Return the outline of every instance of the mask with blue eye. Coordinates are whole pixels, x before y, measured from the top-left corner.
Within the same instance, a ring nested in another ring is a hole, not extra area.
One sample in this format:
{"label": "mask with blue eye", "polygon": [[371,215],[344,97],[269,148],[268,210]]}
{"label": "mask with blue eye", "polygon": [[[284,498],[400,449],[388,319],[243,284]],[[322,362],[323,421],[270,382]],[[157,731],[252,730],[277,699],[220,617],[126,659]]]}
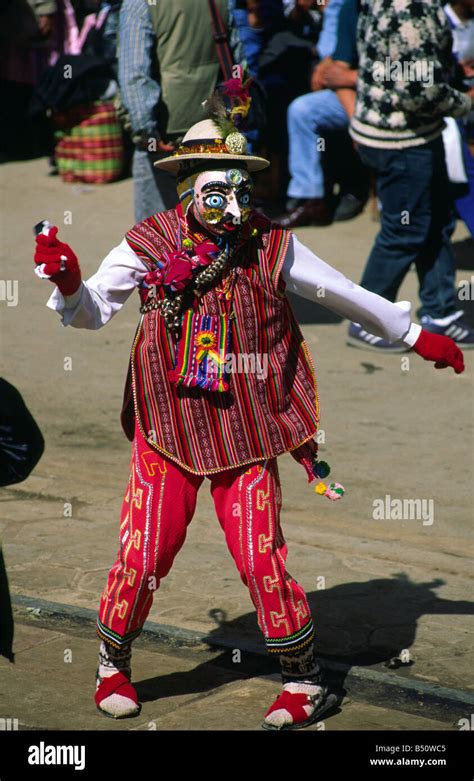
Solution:
{"label": "mask with blue eye", "polygon": [[211,195],[206,196],[203,200],[204,205],[211,209],[224,209],[228,200],[224,196],[214,193],[209,194]]}
{"label": "mask with blue eye", "polygon": [[247,220],[251,212],[250,208],[252,181],[247,171],[239,169],[221,170],[204,171],[196,177],[194,188],[194,210],[199,222],[210,227],[213,232],[218,234],[231,233]]}

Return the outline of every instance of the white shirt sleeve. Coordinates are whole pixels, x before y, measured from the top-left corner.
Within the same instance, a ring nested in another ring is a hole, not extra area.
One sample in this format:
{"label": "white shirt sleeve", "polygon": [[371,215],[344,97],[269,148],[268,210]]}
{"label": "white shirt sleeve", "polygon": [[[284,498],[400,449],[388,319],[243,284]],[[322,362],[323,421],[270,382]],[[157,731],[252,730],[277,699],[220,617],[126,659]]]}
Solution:
{"label": "white shirt sleeve", "polygon": [[380,296],[365,289],[354,283],[337,270],[318,257],[293,234],[281,272],[286,285],[286,290],[304,298],[311,300],[360,325],[370,333],[392,342],[401,341],[412,348],[421,331],[421,326],[410,321],[411,304],[407,301],[393,303]]}
{"label": "white shirt sleeve", "polygon": [[47,306],[60,314],[63,325],[96,330],[105,325],[122,307],[133,291],[142,280],[148,271],[147,265],[135,254],[125,239],[107,255],[94,275],[81,283],[81,287],[71,296],[63,297],[57,287],[48,300]]}

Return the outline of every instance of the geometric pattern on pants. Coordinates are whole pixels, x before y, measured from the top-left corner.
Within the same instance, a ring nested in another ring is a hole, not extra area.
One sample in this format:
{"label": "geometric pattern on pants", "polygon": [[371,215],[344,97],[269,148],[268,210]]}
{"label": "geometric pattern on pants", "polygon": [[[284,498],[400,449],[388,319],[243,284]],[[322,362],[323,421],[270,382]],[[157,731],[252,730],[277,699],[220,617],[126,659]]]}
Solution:
{"label": "geometric pattern on pants", "polygon": [[278,654],[293,653],[309,646],[314,640],[314,629],[305,591],[286,569],[287,548],[280,524],[281,488],[276,458],[204,476],[191,473],[150,448],[137,427],[133,445],[129,479],[121,511],[119,549],[100,600],[97,627],[99,637],[119,649],[139,636],[152,605],[154,593],[170,570],[177,554],[184,543],[188,526],[195,512],[198,491],[205,477],[210,480],[216,515],[225,535],[226,543],[257,612],[257,620],[269,652]]}

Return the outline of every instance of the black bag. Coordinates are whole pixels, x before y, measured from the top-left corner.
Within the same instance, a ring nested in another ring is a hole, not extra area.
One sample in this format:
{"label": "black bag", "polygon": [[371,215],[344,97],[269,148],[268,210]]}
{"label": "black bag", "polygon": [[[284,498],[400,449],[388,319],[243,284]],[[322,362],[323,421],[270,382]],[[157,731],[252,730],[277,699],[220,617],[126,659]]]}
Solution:
{"label": "black bag", "polygon": [[39,460],[44,450],[44,440],[40,430],[17,389],[3,378],[0,378],[0,486],[3,487],[21,482],[26,479]]}
{"label": "black bag", "polygon": [[[26,479],[39,460],[44,450],[44,440],[40,430],[16,388],[4,379],[0,377],[0,486],[4,487],[21,482]],[[14,625],[8,581],[0,541],[0,656],[6,657],[9,661],[14,662],[13,645]]]}
{"label": "black bag", "polygon": [[[104,93],[114,75],[110,63],[104,61],[93,54],[81,54],[75,55],[61,55],[54,66],[50,66],[43,72],[30,104],[30,112],[32,116],[44,113],[45,110],[64,111],[78,105],[92,102],[99,99]],[[74,78],[64,78],[65,67],[70,67]]]}

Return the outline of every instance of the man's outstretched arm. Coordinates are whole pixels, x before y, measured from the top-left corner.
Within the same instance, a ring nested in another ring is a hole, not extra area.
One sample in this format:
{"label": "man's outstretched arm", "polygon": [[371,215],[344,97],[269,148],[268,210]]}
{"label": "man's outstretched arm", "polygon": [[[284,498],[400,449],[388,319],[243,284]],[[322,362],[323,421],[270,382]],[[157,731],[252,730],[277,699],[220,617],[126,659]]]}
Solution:
{"label": "man's outstretched arm", "polygon": [[463,354],[454,341],[448,337],[441,336],[424,331],[420,325],[412,322],[410,314],[411,306],[409,302],[394,303],[356,284],[316,255],[293,235],[282,269],[281,275],[285,283],[285,290],[313,301],[333,311],[337,314],[359,324],[370,333],[393,342],[400,342],[411,348],[426,360],[435,361],[436,368],[453,367],[456,373],[464,371]]}

